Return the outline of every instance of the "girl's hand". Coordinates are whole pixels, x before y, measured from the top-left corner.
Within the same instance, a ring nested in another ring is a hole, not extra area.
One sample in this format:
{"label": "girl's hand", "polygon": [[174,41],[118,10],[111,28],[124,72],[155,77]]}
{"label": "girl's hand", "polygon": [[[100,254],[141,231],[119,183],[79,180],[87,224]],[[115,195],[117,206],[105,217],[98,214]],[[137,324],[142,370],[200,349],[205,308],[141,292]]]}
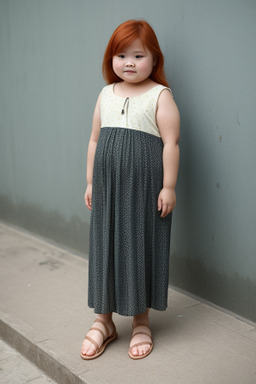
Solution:
{"label": "girl's hand", "polygon": [[86,206],[90,211],[91,209],[92,193],[92,184],[89,184],[86,189],[86,191],[84,197],[85,202]]}
{"label": "girl's hand", "polygon": [[161,218],[163,218],[167,216],[175,207],[176,203],[176,196],[175,189],[163,188],[160,192],[158,198],[158,211],[162,211],[161,214]]}

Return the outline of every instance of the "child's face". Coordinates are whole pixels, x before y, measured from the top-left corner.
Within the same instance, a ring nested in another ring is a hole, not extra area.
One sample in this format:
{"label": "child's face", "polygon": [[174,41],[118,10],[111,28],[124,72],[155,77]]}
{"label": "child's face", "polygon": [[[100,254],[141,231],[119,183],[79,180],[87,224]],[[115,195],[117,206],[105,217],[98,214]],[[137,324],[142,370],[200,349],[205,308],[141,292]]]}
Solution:
{"label": "child's face", "polygon": [[133,43],[124,50],[113,56],[112,62],[112,66],[114,71],[117,76],[126,82],[131,83],[139,83],[149,78],[149,77],[152,72],[154,64],[154,59],[152,53],[148,49],[144,47],[139,39],[136,39]]}

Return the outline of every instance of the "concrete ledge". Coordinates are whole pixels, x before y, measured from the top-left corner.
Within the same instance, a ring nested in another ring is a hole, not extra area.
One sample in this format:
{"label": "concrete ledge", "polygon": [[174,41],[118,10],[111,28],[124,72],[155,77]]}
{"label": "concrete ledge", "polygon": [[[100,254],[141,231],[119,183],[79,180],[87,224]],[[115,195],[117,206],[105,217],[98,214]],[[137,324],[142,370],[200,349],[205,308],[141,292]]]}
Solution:
{"label": "concrete ledge", "polygon": [[45,372],[48,376],[58,383],[68,384],[72,383],[77,384],[82,384],[87,382],[76,376],[76,375],[71,369],[65,366],[62,362],[57,360],[57,357],[50,353],[49,349],[47,347],[45,350],[34,341],[29,339],[27,335],[23,334],[16,329],[11,324],[11,320],[9,319],[9,324],[5,322],[0,318],[0,337],[11,346],[14,348],[33,363],[41,370]]}

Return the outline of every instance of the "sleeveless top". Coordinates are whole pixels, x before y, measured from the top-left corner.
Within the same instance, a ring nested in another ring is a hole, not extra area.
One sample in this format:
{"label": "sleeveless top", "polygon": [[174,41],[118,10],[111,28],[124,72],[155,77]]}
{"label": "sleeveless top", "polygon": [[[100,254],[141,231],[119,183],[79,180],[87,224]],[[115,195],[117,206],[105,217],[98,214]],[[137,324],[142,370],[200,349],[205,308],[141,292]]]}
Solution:
{"label": "sleeveless top", "polygon": [[115,83],[106,86],[103,88],[101,96],[101,128],[108,127],[126,128],[141,131],[160,137],[160,133],[156,123],[156,111],[158,99],[162,91],[166,88],[172,94],[171,89],[165,86],[159,84],[140,95],[132,97],[126,97],[128,98],[117,96],[114,92]]}

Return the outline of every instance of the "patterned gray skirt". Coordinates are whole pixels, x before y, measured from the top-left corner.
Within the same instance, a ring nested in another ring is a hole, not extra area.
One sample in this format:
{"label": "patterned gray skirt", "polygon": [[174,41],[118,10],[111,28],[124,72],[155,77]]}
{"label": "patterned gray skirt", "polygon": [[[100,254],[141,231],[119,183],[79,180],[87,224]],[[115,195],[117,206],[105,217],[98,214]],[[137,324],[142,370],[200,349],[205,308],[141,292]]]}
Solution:
{"label": "patterned gray skirt", "polygon": [[103,127],[100,133],[95,154],[93,178],[92,206],[90,228],[88,301],[89,307],[93,308],[96,313],[102,314],[110,312],[116,312],[121,315],[129,316],[144,313],[148,307],[158,310],[165,310],[167,306],[170,236],[172,213],[165,218],[161,218],[157,206],[157,200],[163,184],[163,169],[162,158],[163,144],[161,138],[141,131],[123,128]]}

